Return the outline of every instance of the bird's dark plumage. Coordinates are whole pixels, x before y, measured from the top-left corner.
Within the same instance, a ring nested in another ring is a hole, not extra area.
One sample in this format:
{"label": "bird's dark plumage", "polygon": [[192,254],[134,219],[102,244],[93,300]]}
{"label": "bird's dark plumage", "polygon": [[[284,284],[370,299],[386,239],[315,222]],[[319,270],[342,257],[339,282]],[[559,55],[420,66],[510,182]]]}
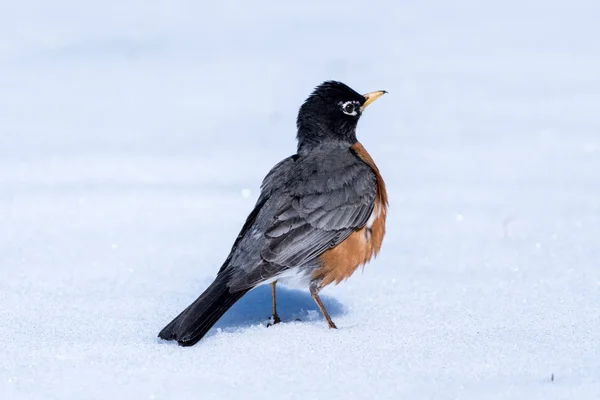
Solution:
{"label": "bird's dark plumage", "polygon": [[329,324],[334,326],[318,298],[318,291],[326,284],[346,278],[378,252],[383,238],[387,201],[385,186],[373,161],[356,138],[356,125],[365,107],[385,92],[379,91],[362,96],[341,82],[328,81],[317,87],[300,108],[297,120],[298,153],[277,164],[266,176],[261,187],[261,193],[254,209],[248,217],[216,279],[194,303],[187,308],[160,332],[159,337],[168,340],[176,340],[182,345],[192,345],[202,338],[220,317],[249,290],[260,284],[292,277],[306,281]]}

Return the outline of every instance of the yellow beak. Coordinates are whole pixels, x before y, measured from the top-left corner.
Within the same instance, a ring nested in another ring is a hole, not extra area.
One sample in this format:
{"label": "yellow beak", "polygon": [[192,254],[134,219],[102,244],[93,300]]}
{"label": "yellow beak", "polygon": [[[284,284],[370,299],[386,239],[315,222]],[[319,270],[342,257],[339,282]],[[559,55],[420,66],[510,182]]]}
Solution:
{"label": "yellow beak", "polygon": [[365,102],[360,109],[361,113],[366,107],[372,103],[377,99],[386,93],[388,93],[384,90],[378,90],[380,91],[369,92],[371,93],[364,94],[364,96],[366,100]]}

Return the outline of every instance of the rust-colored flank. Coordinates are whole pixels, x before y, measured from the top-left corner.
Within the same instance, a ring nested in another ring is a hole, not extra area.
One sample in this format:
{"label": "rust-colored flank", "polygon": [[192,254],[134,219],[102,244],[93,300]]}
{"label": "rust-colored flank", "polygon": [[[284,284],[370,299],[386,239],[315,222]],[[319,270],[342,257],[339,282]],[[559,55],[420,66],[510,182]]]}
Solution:
{"label": "rust-colored flank", "polygon": [[372,224],[370,228],[366,225],[357,229],[346,239],[335,247],[322,254],[320,258],[320,267],[313,274],[313,278],[321,280],[320,287],[324,287],[333,282],[337,284],[351,276],[360,265],[364,266],[372,257],[377,255],[380,250],[385,233],[385,225],[388,203],[386,188],[378,169],[370,155],[358,141],[351,148],[357,156],[371,168],[376,176],[377,190],[373,212]]}

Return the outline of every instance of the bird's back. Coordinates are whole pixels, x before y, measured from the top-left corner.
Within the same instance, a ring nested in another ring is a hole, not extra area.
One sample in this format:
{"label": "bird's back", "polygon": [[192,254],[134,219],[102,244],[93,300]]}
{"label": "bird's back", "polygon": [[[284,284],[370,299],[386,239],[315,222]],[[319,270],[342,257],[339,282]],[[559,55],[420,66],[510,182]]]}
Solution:
{"label": "bird's back", "polygon": [[[384,221],[386,200],[378,206],[381,199],[380,192],[385,198],[385,185],[379,183],[379,173],[362,158],[362,154],[351,147],[324,148],[305,155],[295,155],[284,160],[274,167],[264,180],[261,193],[254,211],[254,221],[242,232],[232,251],[229,262],[222,272],[228,273],[231,290],[241,290],[272,280],[279,275],[300,273],[310,280],[315,278],[314,272],[322,267],[321,256],[329,254],[329,259],[335,257],[334,248],[347,240],[356,241],[357,236],[352,233],[365,227],[374,211],[383,217],[377,227]],[[368,241],[369,248],[354,249],[363,255],[350,257],[352,266],[347,266],[348,262],[338,261],[337,274],[327,273],[322,278],[338,282],[340,276],[348,277],[358,264],[366,263],[373,252],[378,252],[384,229],[377,229],[372,241]],[[328,261],[329,267],[336,264]]]}

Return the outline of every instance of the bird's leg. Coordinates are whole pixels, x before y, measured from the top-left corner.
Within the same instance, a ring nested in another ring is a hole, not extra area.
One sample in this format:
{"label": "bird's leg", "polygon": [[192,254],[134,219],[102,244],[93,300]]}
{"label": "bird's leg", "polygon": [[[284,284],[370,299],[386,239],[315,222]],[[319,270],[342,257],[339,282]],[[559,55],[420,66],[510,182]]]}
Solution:
{"label": "bird's leg", "polygon": [[320,290],[317,285],[310,284],[310,292],[312,297],[316,303],[326,320],[329,327],[330,328],[337,329],[336,325],[334,323],[325,308],[318,294]]}
{"label": "bird's leg", "polygon": [[272,299],[272,312],[273,324],[277,324],[277,323],[281,322],[281,320],[277,313],[276,306],[276,285],[277,281],[275,281],[270,284],[271,285]]}

